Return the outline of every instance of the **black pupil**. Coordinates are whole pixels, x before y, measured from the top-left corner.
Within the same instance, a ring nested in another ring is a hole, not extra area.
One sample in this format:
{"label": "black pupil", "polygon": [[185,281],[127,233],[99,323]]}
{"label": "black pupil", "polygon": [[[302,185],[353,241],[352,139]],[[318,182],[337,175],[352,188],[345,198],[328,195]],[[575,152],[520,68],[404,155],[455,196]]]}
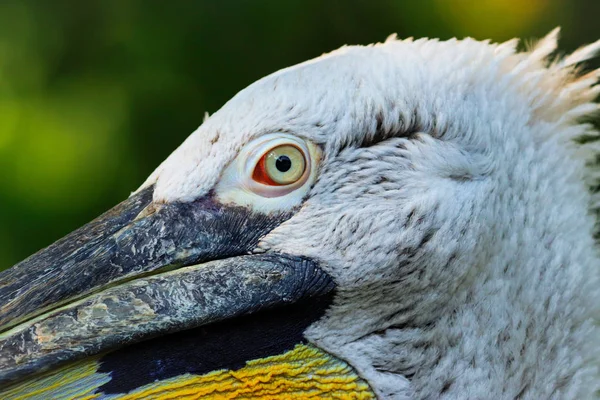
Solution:
{"label": "black pupil", "polygon": [[291,169],[292,163],[289,157],[285,155],[280,155],[277,159],[275,163],[276,168],[281,172],[286,172]]}

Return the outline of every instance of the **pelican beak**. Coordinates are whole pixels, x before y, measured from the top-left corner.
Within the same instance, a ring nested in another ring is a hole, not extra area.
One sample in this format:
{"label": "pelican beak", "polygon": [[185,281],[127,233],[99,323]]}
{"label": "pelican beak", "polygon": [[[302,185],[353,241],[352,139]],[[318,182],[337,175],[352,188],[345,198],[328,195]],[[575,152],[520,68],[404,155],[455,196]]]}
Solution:
{"label": "pelican beak", "polygon": [[309,259],[281,254],[250,254],[262,237],[290,217],[291,213],[269,214],[256,213],[246,208],[219,204],[209,196],[189,203],[156,204],[152,201],[153,187],[136,194],[90,223],[0,274],[0,384],[73,360],[158,336],[321,296],[330,296],[334,287],[331,278]]}

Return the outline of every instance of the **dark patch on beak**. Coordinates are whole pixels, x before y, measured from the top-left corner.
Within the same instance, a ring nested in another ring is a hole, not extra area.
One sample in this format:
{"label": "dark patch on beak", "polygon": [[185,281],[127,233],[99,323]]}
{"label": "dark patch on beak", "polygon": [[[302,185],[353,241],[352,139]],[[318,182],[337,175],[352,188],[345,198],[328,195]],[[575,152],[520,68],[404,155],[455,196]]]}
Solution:
{"label": "dark patch on beak", "polygon": [[4,330],[67,302],[77,299],[111,285],[163,269],[171,269],[212,260],[247,254],[254,249],[260,238],[291,216],[291,213],[267,214],[253,213],[246,208],[220,205],[207,196],[189,203],[152,204],[152,188],[147,188],[125,201],[87,225],[75,231],[59,241],[0,274],[0,330]]}

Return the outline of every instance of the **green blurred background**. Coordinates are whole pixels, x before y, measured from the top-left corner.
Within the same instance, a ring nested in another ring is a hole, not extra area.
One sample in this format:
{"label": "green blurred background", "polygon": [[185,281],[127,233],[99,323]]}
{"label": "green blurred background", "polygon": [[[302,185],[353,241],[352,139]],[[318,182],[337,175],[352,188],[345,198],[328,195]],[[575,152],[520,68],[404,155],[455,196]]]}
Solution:
{"label": "green blurred background", "polygon": [[5,268],[45,246],[127,197],[176,146],[200,124],[205,111],[213,112],[240,89],[270,72],[309,59],[345,44],[365,44],[383,40],[394,31],[401,37],[422,36],[446,38],[470,36],[498,41],[522,36],[529,43],[558,25],[563,26],[561,48],[567,51],[600,38],[600,1],[595,0],[363,1],[290,0],[282,1],[234,1],[68,0],[13,1],[0,0],[0,269]]}

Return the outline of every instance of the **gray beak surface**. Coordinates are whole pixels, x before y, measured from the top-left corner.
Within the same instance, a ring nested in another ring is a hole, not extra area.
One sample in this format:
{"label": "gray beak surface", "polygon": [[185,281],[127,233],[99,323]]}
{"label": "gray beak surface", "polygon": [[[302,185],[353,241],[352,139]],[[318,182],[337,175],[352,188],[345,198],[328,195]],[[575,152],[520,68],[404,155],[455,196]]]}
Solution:
{"label": "gray beak surface", "polygon": [[154,204],[151,187],[136,194],[87,225],[0,274],[0,384],[73,360],[150,338],[265,309],[293,303],[303,299],[329,295],[335,289],[331,278],[309,259],[279,254],[249,255],[263,236],[290,217],[291,213],[261,215],[243,207],[225,206],[207,197],[188,203]]}

